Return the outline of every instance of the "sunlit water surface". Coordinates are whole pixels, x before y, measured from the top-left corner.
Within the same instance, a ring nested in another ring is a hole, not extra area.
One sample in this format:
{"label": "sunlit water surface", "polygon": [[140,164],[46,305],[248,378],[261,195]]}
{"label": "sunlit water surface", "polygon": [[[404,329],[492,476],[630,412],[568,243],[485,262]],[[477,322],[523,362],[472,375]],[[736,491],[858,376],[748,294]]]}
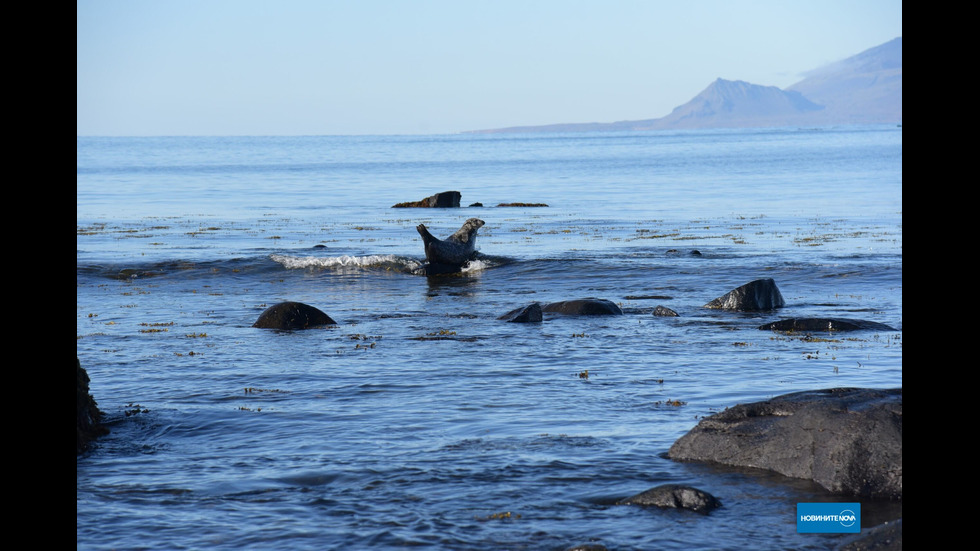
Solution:
{"label": "sunlit water surface", "polygon": [[[827,549],[841,537],[796,533],[796,503],[838,499],[807,483],[764,473],[671,461],[663,454],[701,418],[736,404],[812,388],[902,387],[902,128],[880,127],[598,134],[246,138],[77,138],[77,354],[112,432],[77,460],[77,545],[79,549],[193,548],[388,549],[558,549],[589,542],[615,549]],[[425,259],[415,226],[423,222],[440,238],[450,235],[470,216],[485,220],[477,241],[483,257],[456,277],[427,278],[410,273]],[[724,504],[709,515],[615,505],[618,500],[664,483],[692,484],[713,494]],[[626,312],[618,317],[548,317],[540,324],[511,324],[496,319],[517,306],[586,297],[608,298]],[[788,304],[776,312],[736,313],[704,309],[706,302],[759,277],[774,279]],[[287,300],[312,304],[339,322],[336,326],[292,333],[251,328],[265,307]],[[790,335],[758,330],[763,322],[802,316],[843,317],[883,322],[896,331]],[[448,190],[462,192],[461,209],[394,209],[390,206]],[[862,503],[865,527],[901,514],[901,505]],[[675,309],[679,317],[653,317],[657,304]],[[497,207],[508,202],[547,203],[547,207]]]}

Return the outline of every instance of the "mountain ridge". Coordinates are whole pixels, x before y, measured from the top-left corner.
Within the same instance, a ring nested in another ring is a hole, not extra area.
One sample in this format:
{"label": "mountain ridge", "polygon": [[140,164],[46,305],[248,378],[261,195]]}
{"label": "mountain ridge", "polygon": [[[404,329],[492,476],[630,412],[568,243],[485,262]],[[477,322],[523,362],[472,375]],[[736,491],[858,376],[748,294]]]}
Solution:
{"label": "mountain ridge", "polygon": [[784,89],[753,84],[739,80],[716,79],[690,101],[673,109],[671,113],[661,118],[600,123],[564,123],[469,131],[470,133],[615,131],[761,127],[807,125],[902,123],[902,37],[897,38],[847,58],[804,73],[804,79]]}

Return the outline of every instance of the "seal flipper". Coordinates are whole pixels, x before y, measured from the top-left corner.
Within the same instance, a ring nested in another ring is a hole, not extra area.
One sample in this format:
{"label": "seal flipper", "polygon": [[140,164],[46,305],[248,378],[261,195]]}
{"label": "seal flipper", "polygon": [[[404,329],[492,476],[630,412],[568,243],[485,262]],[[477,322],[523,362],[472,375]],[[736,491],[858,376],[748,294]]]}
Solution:
{"label": "seal flipper", "polygon": [[423,224],[419,224],[416,229],[421,236],[423,240],[423,244],[427,247],[429,243],[436,240],[436,239],[428,230]]}
{"label": "seal flipper", "polygon": [[427,261],[431,262],[437,256],[430,252],[430,245],[439,241],[438,239],[433,236],[423,224],[419,224],[416,229],[422,238],[423,242],[423,248],[425,252],[425,256]]}

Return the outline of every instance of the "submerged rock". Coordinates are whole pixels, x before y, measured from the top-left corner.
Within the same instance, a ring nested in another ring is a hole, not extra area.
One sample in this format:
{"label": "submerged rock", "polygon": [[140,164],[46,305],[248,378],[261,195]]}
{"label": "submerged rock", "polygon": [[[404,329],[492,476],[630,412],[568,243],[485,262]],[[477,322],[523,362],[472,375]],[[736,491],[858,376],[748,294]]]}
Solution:
{"label": "submerged rock", "polygon": [[313,306],[298,302],[282,302],[269,307],[262,313],[252,327],[283,330],[297,330],[326,325],[333,325],[337,323],[326,314]]}
{"label": "submerged rock", "polygon": [[903,542],[902,519],[900,518],[861,531],[860,535],[849,538],[837,548],[837,551],[901,551]]}
{"label": "submerged rock", "polygon": [[747,311],[770,310],[783,307],[785,302],[773,279],[767,278],[753,281],[743,285],[722,296],[715,299],[706,304],[705,308],[741,311]]}
{"label": "submerged rock", "polygon": [[543,306],[542,312],[557,313],[569,315],[623,315],[622,310],[614,303],[608,300],[593,298],[588,298],[551,303]]}
{"label": "submerged rock", "polygon": [[403,202],[393,205],[393,208],[456,208],[460,206],[461,193],[458,191],[445,191],[418,201]]}
{"label": "submerged rock", "polygon": [[663,508],[673,508],[686,509],[701,513],[706,513],[720,506],[720,501],[712,495],[699,489],[687,486],[672,484],[668,484],[655,487],[644,492],[622,500],[616,503],[622,505],[656,506]]}
{"label": "submerged rock", "polygon": [[767,469],[789,477],[812,480],[833,493],[871,498],[902,499],[902,389],[838,388],[787,394],[765,401],[738,405],[703,419],[690,431],[674,443],[668,452],[668,457],[675,460],[714,462],[726,465]]}
{"label": "submerged rock", "polygon": [[499,317],[498,319],[518,323],[529,323],[540,322],[543,320],[542,311],[542,307],[540,303],[535,302],[527,306],[515,309]]}
{"label": "submerged rock", "polygon": [[653,314],[654,316],[669,317],[674,317],[679,315],[676,311],[661,305],[659,305],[654,309]]}
{"label": "submerged rock", "polygon": [[76,456],[86,451],[93,440],[110,432],[101,422],[103,414],[98,408],[97,403],[89,392],[90,379],[85,369],[81,367],[80,360],[76,357],[76,427],[77,431],[76,450]]}
{"label": "submerged rock", "polygon": [[895,329],[885,324],[869,321],[838,318],[791,318],[769,323],[759,326],[759,330],[794,331],[849,331],[862,330],[895,331]]}

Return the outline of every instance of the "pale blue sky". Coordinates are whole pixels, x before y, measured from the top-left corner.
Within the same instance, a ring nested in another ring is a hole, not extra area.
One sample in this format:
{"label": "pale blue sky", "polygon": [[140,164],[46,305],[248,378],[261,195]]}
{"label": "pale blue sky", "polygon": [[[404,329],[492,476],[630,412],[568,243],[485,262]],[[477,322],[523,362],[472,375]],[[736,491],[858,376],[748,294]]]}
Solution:
{"label": "pale blue sky", "polygon": [[455,133],[467,130],[571,122],[609,122],[663,117],[685,103],[719,77],[784,88],[802,79],[801,73],[850,56],[902,35],[902,1],[898,0],[204,0],[77,0],[77,135],[282,135]]}

